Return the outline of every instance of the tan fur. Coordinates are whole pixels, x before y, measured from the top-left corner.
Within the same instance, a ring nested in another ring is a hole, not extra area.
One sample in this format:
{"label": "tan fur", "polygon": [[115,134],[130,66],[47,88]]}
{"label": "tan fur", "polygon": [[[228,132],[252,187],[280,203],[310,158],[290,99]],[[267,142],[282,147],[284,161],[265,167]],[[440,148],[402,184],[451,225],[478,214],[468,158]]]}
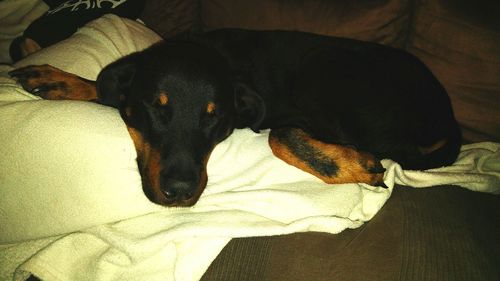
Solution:
{"label": "tan fur", "polygon": [[307,163],[301,159],[287,146],[271,135],[269,139],[269,144],[272,150],[273,154],[287,163],[294,166],[319,178],[325,182],[330,184],[347,183],[364,183],[372,185],[376,185],[383,182],[383,173],[372,173],[367,170],[376,164],[374,157],[367,153],[359,152],[349,147],[321,142],[312,138],[300,129],[296,129],[296,133],[306,142],[311,146],[321,151],[323,155],[335,162],[338,167],[338,173],[334,176],[327,176],[323,175],[317,171]]}

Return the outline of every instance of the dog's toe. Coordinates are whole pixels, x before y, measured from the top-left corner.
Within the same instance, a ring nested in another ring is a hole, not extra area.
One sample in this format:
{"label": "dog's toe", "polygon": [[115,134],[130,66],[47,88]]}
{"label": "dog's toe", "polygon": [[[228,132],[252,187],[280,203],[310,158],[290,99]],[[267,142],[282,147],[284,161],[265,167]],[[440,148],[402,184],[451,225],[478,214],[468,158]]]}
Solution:
{"label": "dog's toe", "polygon": [[375,160],[375,165],[369,168],[368,171],[371,173],[377,174],[380,173],[384,173],[386,170],[381,164],[380,162],[376,161]]}
{"label": "dog's toe", "polygon": [[35,75],[35,72],[27,71],[23,69],[18,69],[14,70],[7,73],[13,78],[20,79],[25,79],[31,77]]}

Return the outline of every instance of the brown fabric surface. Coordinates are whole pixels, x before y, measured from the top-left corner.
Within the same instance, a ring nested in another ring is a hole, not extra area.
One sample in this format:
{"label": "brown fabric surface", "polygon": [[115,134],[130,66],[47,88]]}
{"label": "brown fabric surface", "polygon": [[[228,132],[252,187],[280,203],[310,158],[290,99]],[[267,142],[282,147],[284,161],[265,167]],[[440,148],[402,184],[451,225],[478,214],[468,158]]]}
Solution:
{"label": "brown fabric surface", "polygon": [[275,0],[258,1],[252,0],[201,0],[201,18],[205,29],[212,29],[232,27],[252,29],[279,29],[304,31],[327,35],[331,35],[347,37],[370,41],[374,41],[396,46],[403,46],[406,39],[406,32],[409,27],[410,10],[412,1],[404,0],[372,0],[354,1],[332,0],[293,0],[289,1]]}
{"label": "brown fabric surface", "polygon": [[491,1],[484,5],[474,2],[467,3],[462,0],[458,1],[450,0],[425,1],[424,5],[418,7],[414,25],[414,32],[410,42],[409,51],[415,54],[425,62],[444,85],[450,95],[456,116],[463,129],[465,140],[469,142],[488,141],[500,141],[500,17],[494,11],[500,12],[500,2]]}
{"label": "brown fabric surface", "polygon": [[400,274],[400,280],[440,280],[445,281],[478,280],[500,280],[500,269],[497,264],[500,259],[500,240],[498,234],[500,234],[500,196],[477,193],[457,188],[450,188],[438,187],[427,190],[412,190],[401,194],[404,215],[403,219],[402,262]]}
{"label": "brown fabric surface", "polygon": [[477,0],[473,1],[467,0],[419,0],[422,2],[428,7],[430,7],[435,10],[438,10],[447,17],[458,18],[465,22],[467,22],[482,28],[500,31],[500,1],[482,0]]}
{"label": "brown fabric surface", "polygon": [[162,0],[145,0],[145,7],[140,17],[141,20],[150,28],[164,38],[172,37],[182,31],[199,28],[199,0],[170,0],[166,1]]}
{"label": "brown fabric surface", "polygon": [[262,280],[262,275],[266,268],[268,267],[269,255],[272,249],[274,237],[261,237],[257,239],[236,239],[229,243],[224,249],[225,254],[222,254],[217,257],[204,275],[202,280],[207,281],[233,280],[244,281],[251,281]]}
{"label": "brown fabric surface", "polygon": [[422,189],[416,189],[405,187],[397,187],[388,202],[372,221],[357,229],[345,231],[337,235],[318,233],[302,233],[282,236],[238,239],[232,240],[216,259],[202,279],[203,281],[216,280],[288,280],[344,281],[355,280],[387,281],[391,280],[422,281],[431,280],[478,281],[499,280],[500,241],[498,237],[500,230],[500,196],[468,191],[457,187],[441,187]]}

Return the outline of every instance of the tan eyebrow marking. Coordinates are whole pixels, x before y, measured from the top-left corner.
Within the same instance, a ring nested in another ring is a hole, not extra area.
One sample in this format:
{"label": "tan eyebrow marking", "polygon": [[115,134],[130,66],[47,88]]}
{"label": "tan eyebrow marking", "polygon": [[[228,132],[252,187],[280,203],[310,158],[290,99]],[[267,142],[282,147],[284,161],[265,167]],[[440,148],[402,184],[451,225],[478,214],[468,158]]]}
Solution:
{"label": "tan eyebrow marking", "polygon": [[213,102],[209,102],[207,106],[206,112],[210,114],[214,113],[215,109],[215,104]]}
{"label": "tan eyebrow marking", "polygon": [[166,92],[161,92],[158,98],[159,104],[163,106],[167,105],[169,100],[168,96],[167,96]]}

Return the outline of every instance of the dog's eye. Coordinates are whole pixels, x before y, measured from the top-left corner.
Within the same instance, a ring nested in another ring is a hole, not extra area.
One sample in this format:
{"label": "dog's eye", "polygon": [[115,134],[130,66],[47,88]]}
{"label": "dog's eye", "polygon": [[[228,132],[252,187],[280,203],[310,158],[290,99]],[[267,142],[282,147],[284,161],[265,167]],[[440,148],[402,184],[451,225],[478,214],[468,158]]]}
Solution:
{"label": "dog's eye", "polygon": [[[142,106],[140,110],[141,115],[146,121],[147,119],[149,123],[159,127],[155,129],[163,129],[171,118],[172,114],[172,108],[169,106],[161,106],[155,102],[156,103],[150,104],[146,101],[142,101]],[[159,123],[158,120],[162,120]]]}

